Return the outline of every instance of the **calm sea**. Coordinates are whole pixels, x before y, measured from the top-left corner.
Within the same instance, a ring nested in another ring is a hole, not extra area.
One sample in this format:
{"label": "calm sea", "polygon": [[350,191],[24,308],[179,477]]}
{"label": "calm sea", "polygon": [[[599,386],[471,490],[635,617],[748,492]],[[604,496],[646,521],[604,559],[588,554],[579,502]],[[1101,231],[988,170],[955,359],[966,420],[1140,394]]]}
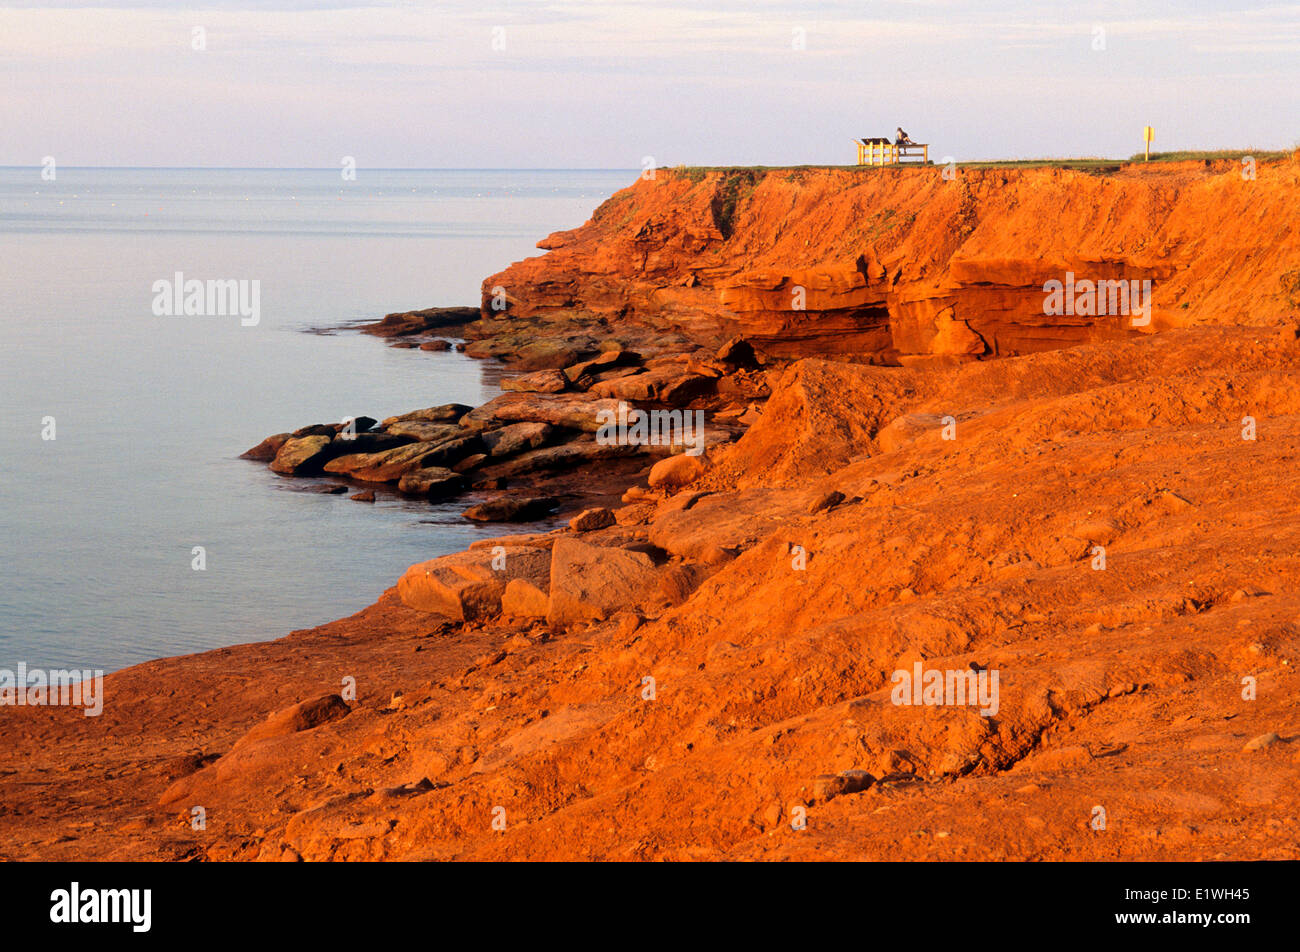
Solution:
{"label": "calm sea", "polygon": [[[457,355],[398,350],[358,333],[313,334],[305,332],[417,307],[476,304],[482,278],[536,251],[540,236],[583,223],[597,203],[635,178],[629,171],[366,171],[345,182],[337,170],[57,169],[55,181],[43,181],[39,167],[0,171],[0,665],[116,669],[142,660],[269,638],[349,614],[369,604],[413,562],[462,548],[487,531],[458,518],[465,503],[437,507],[391,499],[370,505],[308,492],[237,455],[270,433],[359,414],[380,417],[445,402],[479,403],[496,394],[492,366]],[[260,324],[244,327],[239,317],[155,317],[153,284],[178,272],[188,278],[260,281]],[[194,570],[195,546],[204,548],[206,569]]]}

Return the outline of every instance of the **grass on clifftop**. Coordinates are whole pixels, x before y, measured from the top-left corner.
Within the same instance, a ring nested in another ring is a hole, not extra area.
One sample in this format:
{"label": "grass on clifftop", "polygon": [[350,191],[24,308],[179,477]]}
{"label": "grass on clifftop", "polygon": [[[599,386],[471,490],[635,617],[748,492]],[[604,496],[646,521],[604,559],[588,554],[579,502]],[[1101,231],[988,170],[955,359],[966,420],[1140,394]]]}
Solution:
{"label": "grass on clifftop", "polygon": [[[1202,160],[1206,161],[1227,160],[1239,160],[1249,155],[1258,161],[1284,158],[1292,153],[1285,151],[1251,150],[1219,150],[1215,151],[1153,152],[1149,160],[1154,162],[1189,161]],[[1144,153],[1135,153],[1128,161],[1141,162],[1144,158]]]}
{"label": "grass on clifftop", "polygon": [[[1097,157],[1014,159],[957,162],[959,168],[981,169],[1049,167],[1099,171],[1117,170],[1124,165],[1132,163],[1143,164],[1145,159],[1144,153],[1137,153],[1125,159]],[[676,174],[698,184],[708,173],[720,173],[730,177],[744,173],[822,171],[829,170],[873,172],[889,169],[924,167],[921,163],[901,163],[887,166],[829,165],[752,166],[677,166],[672,169]],[[1150,162],[1161,162],[1238,160],[1252,155],[1258,162],[1285,158],[1294,154],[1291,150],[1248,150],[1231,150],[1166,152],[1152,152]],[[942,160],[931,160],[929,166],[942,165]]]}

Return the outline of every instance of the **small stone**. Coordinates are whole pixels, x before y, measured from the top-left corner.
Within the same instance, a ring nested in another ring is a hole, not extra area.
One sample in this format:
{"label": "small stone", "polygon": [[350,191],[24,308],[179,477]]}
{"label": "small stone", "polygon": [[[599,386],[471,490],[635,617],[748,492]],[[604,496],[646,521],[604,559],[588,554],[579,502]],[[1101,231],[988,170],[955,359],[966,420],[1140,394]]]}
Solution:
{"label": "small stone", "polygon": [[1251,751],[1263,749],[1273,746],[1281,740],[1278,734],[1274,732],[1269,732],[1253,738],[1247,742],[1243,749],[1245,751]]}
{"label": "small stone", "polygon": [[702,564],[713,566],[725,564],[735,559],[738,553],[736,549],[711,544],[702,550],[699,559]]}
{"label": "small stone", "polygon": [[809,505],[807,512],[810,514],[815,514],[832,508],[837,505],[845,499],[845,495],[841,492],[833,490],[822,494]]}
{"label": "small stone", "polygon": [[813,783],[813,797],[818,802],[826,802],[838,795],[841,791],[843,783],[838,775],[827,774],[817,776]]}
{"label": "small stone", "polygon": [[576,532],[583,532],[601,529],[613,525],[616,520],[611,510],[602,507],[585,510],[569,521],[569,528]]}
{"label": "small stone", "polygon": [[668,457],[658,462],[652,467],[648,479],[650,487],[671,490],[682,488],[697,479],[705,471],[705,465],[699,457],[685,454]]}
{"label": "small stone", "polygon": [[849,770],[837,775],[820,775],[815,778],[813,785],[814,799],[820,803],[824,803],[838,796],[860,792],[869,788],[875,781],[875,777],[865,770]]}
{"label": "small stone", "polygon": [[626,611],[618,613],[616,616],[618,623],[616,633],[617,637],[622,638],[630,637],[640,626],[642,622],[641,616],[634,612]]}
{"label": "small stone", "polygon": [[375,502],[375,492],[372,490],[366,490],[348,497],[353,501],[373,503]]}

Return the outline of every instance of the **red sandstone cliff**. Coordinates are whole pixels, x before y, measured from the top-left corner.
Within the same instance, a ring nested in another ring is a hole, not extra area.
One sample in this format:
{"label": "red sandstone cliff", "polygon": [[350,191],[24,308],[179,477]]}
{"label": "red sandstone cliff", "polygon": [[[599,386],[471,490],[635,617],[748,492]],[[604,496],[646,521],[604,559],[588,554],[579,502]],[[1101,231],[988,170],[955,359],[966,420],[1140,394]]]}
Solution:
{"label": "red sandstone cliff", "polygon": [[1300,159],[1260,164],[1256,180],[1245,180],[1236,162],[1129,165],[1108,174],[1049,168],[961,170],[946,180],[940,168],[740,170],[660,170],[653,181],[639,180],[601,205],[585,225],[538,242],[549,254],[517,263],[483,282],[484,314],[490,316],[494,288],[504,288],[511,317],[639,322],[707,341],[739,333],[774,354],[824,353],[895,364],[937,354],[943,362],[1019,354],[1136,333],[1123,317],[1045,316],[1043,284],[1073,271],[1080,279],[1152,280],[1153,329],[1209,324],[1264,325],[1292,319],[1300,309],[1300,243],[1292,212],[1300,200]]}

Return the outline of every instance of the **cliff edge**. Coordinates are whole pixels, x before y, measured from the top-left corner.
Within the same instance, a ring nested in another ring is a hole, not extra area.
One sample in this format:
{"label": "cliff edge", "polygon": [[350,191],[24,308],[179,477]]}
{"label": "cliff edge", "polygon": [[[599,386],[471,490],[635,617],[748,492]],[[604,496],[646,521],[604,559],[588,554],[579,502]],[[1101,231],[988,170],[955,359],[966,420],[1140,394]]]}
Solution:
{"label": "cliff edge", "polygon": [[[706,343],[740,335],[774,356],[824,355],[878,363],[954,362],[1022,354],[1171,328],[1215,324],[1270,326],[1300,315],[1300,240],[1293,213],[1300,199],[1300,158],[1260,163],[1252,179],[1233,161],[1126,164],[1117,171],[1093,172],[1048,167],[960,169],[946,175],[942,167],[869,169],[662,169],[612,196],[581,227],[552,234],[537,245],[549,253],[517,263],[483,281],[483,318],[531,322],[583,325],[636,324]],[[1150,281],[1150,324],[1117,313],[1044,313],[1046,282]]]}

